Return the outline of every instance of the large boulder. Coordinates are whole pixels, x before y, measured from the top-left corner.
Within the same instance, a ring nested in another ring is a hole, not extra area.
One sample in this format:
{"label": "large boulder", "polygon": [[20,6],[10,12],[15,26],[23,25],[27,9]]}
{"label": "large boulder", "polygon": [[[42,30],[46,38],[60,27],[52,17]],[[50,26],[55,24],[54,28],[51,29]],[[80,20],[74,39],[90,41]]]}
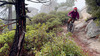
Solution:
{"label": "large boulder", "polygon": [[74,9],[72,7],[62,6],[64,7],[59,7],[57,10],[57,12],[62,11],[66,11]]}
{"label": "large boulder", "polygon": [[100,34],[100,26],[96,26],[98,25],[92,20],[91,20],[86,27],[85,31],[88,32],[86,34],[90,37],[94,37]]}
{"label": "large boulder", "polygon": [[59,6],[58,5],[58,4],[56,0],[51,0],[51,3],[48,5],[42,5],[41,8],[40,13],[48,13],[52,11],[55,11],[55,7]]}
{"label": "large boulder", "polygon": [[80,13],[84,20],[86,20],[86,19],[91,17],[91,16],[87,11],[87,7],[85,6],[80,12]]}
{"label": "large boulder", "polygon": [[[87,22],[83,21],[85,22],[80,21],[79,23],[76,23],[75,29],[77,30],[81,30],[79,29],[85,28],[85,27],[87,24]],[[80,24],[80,22],[81,22],[81,23]]]}
{"label": "large boulder", "polygon": [[32,7],[28,7],[28,9],[30,13],[28,13],[26,14],[30,17],[32,17],[38,14],[38,9]]}

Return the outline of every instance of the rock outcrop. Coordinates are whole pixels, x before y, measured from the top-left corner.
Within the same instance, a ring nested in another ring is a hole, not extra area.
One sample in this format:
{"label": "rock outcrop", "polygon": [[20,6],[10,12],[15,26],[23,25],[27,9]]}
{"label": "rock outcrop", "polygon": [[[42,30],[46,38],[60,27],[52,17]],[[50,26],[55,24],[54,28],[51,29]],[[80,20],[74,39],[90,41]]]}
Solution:
{"label": "rock outcrop", "polygon": [[92,19],[88,24],[85,30],[87,33],[86,34],[90,37],[94,37],[100,34],[100,26],[97,26],[97,25]]}
{"label": "rock outcrop", "polygon": [[74,9],[72,7],[62,6],[64,7],[59,7],[57,10],[57,12],[62,11],[66,11]]}
{"label": "rock outcrop", "polygon": [[88,13],[87,12],[87,7],[85,6],[81,11],[81,15],[83,18],[84,19],[90,18],[92,16]]}
{"label": "rock outcrop", "polygon": [[51,0],[51,4],[49,5],[42,5],[41,8],[40,13],[48,13],[55,10],[56,9],[54,8],[58,6],[58,2],[57,4],[56,0]]}
{"label": "rock outcrop", "polygon": [[28,7],[28,9],[30,13],[28,13],[26,14],[30,17],[32,17],[38,14],[38,9],[32,7]]}
{"label": "rock outcrop", "polygon": [[78,23],[75,27],[76,30],[79,30],[83,28],[87,25],[87,22],[83,21],[85,22]]}

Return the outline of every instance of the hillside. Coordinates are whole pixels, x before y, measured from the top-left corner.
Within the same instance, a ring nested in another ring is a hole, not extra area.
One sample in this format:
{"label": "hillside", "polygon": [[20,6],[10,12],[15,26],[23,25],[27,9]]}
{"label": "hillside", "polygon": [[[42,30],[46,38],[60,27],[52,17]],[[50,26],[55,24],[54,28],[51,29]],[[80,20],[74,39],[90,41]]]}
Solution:
{"label": "hillside", "polygon": [[[86,2],[86,6],[81,10],[79,10],[80,4],[78,7],[74,7],[75,6],[77,2],[76,0],[67,0],[64,2],[58,3],[57,0],[47,0],[49,1],[43,0],[38,0],[34,1],[30,0],[27,0],[27,2],[31,2],[30,5],[33,1],[33,3],[41,3],[42,5],[40,10],[37,9],[32,7],[27,7],[28,4],[25,3],[25,0],[7,0],[3,1],[4,0],[0,1],[0,8],[5,8],[4,10],[0,12],[0,16],[4,18],[0,18],[0,56],[100,56],[100,35],[100,4],[99,6],[100,1],[98,0],[94,0],[88,1],[90,0],[85,0]],[[69,18],[74,18],[72,19],[79,18],[79,20],[76,20],[74,23],[70,24],[69,23],[70,28],[68,28],[68,22]],[[74,30],[73,32],[72,32],[67,29],[71,29],[72,25]],[[79,14],[75,12],[77,12],[78,10]],[[68,16],[69,13],[71,17]],[[79,1],[83,2],[81,0]],[[14,7],[12,6],[13,4],[14,6]],[[73,10],[73,7],[75,8]],[[12,9],[13,8],[15,9]]]}

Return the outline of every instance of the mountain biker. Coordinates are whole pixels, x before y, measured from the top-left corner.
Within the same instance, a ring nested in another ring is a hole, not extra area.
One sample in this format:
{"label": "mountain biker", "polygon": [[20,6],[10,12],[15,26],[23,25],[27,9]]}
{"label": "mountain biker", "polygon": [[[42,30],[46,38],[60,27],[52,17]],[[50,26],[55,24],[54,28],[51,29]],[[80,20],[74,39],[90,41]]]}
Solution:
{"label": "mountain biker", "polygon": [[74,21],[79,19],[79,14],[77,10],[77,7],[74,7],[73,11],[70,11],[68,14],[69,18],[70,17],[68,21],[68,25],[71,20],[74,24]]}

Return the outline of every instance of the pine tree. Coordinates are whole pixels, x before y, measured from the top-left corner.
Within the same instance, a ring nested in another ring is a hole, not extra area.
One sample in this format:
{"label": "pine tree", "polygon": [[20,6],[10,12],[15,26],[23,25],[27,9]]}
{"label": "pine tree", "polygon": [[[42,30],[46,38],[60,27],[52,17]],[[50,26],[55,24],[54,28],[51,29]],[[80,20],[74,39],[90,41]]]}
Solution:
{"label": "pine tree", "polygon": [[88,13],[92,14],[93,18],[94,17],[100,18],[100,7],[99,3],[100,5],[100,0],[86,0],[86,4],[88,5],[88,10],[87,8]]}

